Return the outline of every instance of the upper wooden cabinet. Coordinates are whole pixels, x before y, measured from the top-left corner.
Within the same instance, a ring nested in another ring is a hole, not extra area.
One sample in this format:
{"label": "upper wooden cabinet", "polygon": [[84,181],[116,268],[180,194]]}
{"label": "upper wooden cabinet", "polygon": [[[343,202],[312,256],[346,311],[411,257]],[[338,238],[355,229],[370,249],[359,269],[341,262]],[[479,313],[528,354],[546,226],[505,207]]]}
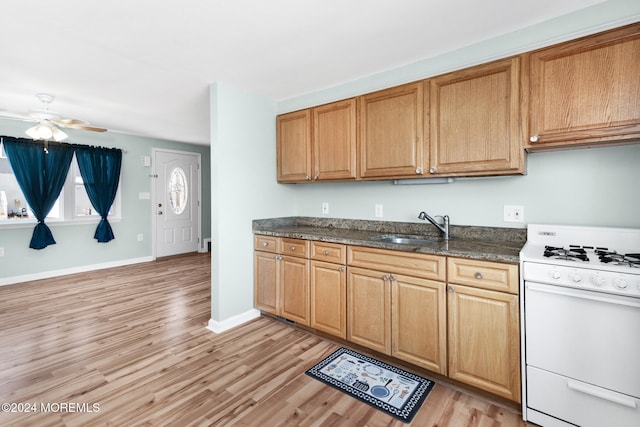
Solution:
{"label": "upper wooden cabinet", "polygon": [[522,111],[520,75],[521,66],[519,56],[450,73],[430,79],[430,139],[430,161],[429,174],[451,176],[470,175],[505,174],[523,173],[524,169],[524,151],[522,143],[523,135],[521,129],[526,117]]}
{"label": "upper wooden cabinet", "polygon": [[575,145],[592,145],[609,141],[622,142],[640,138],[640,23],[624,27],[537,51],[529,54],[531,99],[527,149],[544,149],[564,147]]}
{"label": "upper wooden cabinet", "polygon": [[312,151],[311,142],[311,110],[302,110],[278,116],[276,121],[277,133],[277,178],[279,182],[302,182],[310,180],[312,172],[311,169],[311,155]]}
{"label": "upper wooden cabinet", "polygon": [[369,178],[418,177],[423,174],[424,166],[428,163],[426,157],[429,151],[425,149],[423,129],[424,82],[418,82],[368,94],[360,97],[360,136],[359,159],[359,178]]}
{"label": "upper wooden cabinet", "polygon": [[631,25],[531,52],[337,102],[277,116],[278,182],[297,182],[399,179],[426,177],[512,175],[525,173],[525,151],[606,144],[640,142],[640,22]]}
{"label": "upper wooden cabinet", "polygon": [[345,100],[313,108],[277,116],[277,148],[278,182],[303,182],[323,180],[347,180],[356,178],[356,139],[357,131],[356,98]]}
{"label": "upper wooden cabinet", "polygon": [[313,108],[313,164],[314,171],[313,180],[355,179],[356,175],[356,137],[357,133],[356,98],[345,100]]}

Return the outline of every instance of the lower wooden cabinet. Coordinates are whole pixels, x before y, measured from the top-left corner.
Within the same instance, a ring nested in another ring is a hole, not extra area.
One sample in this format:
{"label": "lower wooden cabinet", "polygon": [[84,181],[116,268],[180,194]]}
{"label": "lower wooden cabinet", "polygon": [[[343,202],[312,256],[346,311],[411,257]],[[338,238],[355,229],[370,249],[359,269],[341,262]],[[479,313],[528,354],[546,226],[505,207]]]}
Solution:
{"label": "lower wooden cabinet", "polygon": [[[255,249],[254,254],[254,306],[262,311],[289,319],[303,325],[309,326],[310,322],[309,281],[309,260],[305,257],[308,252],[308,241],[295,239],[266,238],[262,236],[256,236],[254,244]],[[300,256],[282,255],[283,253],[288,254],[294,253]]]}
{"label": "lower wooden cabinet", "polygon": [[424,368],[516,402],[520,402],[520,380],[518,274],[518,265],[319,242],[307,242],[303,240],[256,236],[254,258],[254,295],[256,308]]}
{"label": "lower wooden cabinet", "polygon": [[445,276],[445,257],[379,249],[358,247],[350,247],[348,251],[349,262],[347,287],[348,291],[347,305],[348,317],[348,340],[380,352],[442,374],[447,373],[446,356],[446,304],[445,285],[443,281]]}
{"label": "lower wooden cabinet", "polygon": [[391,292],[388,274],[366,269],[349,267],[348,271],[347,292],[347,314],[348,321],[347,336],[348,340],[387,355],[391,355]]}
{"label": "lower wooden cabinet", "polygon": [[[448,258],[449,280],[447,291],[448,349],[448,375],[452,378],[520,403],[519,305],[517,291],[517,266],[483,261]],[[493,289],[513,289],[512,293],[499,291]],[[451,283],[453,280],[466,284]]]}
{"label": "lower wooden cabinet", "polygon": [[441,374],[446,375],[447,371],[446,325],[446,300],[445,283],[406,276],[392,275],[391,284],[391,294],[392,356]]}
{"label": "lower wooden cabinet", "polygon": [[311,262],[310,276],[311,294],[311,327],[320,331],[345,339],[347,338],[346,329],[346,269],[344,265],[324,262],[315,260]]}
{"label": "lower wooden cabinet", "polygon": [[285,318],[296,322],[303,325],[309,326],[309,260],[290,256],[281,256],[280,265],[281,306],[280,315]]}
{"label": "lower wooden cabinet", "polygon": [[258,251],[254,251],[254,306],[258,309],[271,314],[278,315],[279,308],[278,275],[278,255],[273,253]]}

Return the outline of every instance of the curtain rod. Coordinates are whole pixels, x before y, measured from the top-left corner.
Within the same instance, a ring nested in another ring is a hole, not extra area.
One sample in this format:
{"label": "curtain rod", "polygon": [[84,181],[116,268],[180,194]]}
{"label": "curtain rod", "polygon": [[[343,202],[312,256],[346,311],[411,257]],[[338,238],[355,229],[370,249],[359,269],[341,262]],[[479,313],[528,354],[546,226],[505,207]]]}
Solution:
{"label": "curtain rod", "polygon": [[120,150],[123,154],[127,154],[127,150],[123,148],[111,147],[104,147],[89,145],[61,142],[57,141],[41,140],[34,140],[25,138],[17,137],[6,136],[2,135],[4,136],[0,136],[0,143],[4,142],[4,138],[11,138],[15,139],[29,143],[35,143],[42,142],[45,146],[49,144],[53,144],[75,146],[90,147],[107,149]]}

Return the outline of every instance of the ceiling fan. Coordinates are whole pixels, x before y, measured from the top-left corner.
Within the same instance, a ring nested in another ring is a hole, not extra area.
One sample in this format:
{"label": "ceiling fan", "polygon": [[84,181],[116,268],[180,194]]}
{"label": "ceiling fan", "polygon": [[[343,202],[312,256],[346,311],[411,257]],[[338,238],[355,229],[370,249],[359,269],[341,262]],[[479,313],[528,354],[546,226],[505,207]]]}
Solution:
{"label": "ceiling fan", "polygon": [[25,114],[13,113],[0,109],[0,117],[4,117],[18,119],[26,121],[36,122],[39,123],[25,131],[27,135],[34,139],[41,139],[48,140],[53,138],[56,141],[63,141],[68,135],[60,129],[60,127],[84,130],[98,132],[104,132],[108,129],[92,126],[83,120],[64,118],[58,113],[49,109],[50,104],[54,101],[55,97],[52,95],[44,93],[39,93],[35,96],[44,104],[42,109],[31,110]]}

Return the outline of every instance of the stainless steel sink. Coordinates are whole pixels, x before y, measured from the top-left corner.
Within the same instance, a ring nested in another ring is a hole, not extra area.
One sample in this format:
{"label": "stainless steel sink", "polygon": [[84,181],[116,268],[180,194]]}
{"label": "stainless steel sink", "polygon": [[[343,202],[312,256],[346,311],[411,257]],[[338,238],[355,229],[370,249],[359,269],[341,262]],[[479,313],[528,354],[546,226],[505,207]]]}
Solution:
{"label": "stainless steel sink", "polygon": [[421,245],[437,245],[441,243],[441,240],[428,239],[422,236],[414,235],[395,234],[391,235],[386,235],[378,236],[371,239],[373,240],[383,242],[399,244],[414,245],[418,246]]}

